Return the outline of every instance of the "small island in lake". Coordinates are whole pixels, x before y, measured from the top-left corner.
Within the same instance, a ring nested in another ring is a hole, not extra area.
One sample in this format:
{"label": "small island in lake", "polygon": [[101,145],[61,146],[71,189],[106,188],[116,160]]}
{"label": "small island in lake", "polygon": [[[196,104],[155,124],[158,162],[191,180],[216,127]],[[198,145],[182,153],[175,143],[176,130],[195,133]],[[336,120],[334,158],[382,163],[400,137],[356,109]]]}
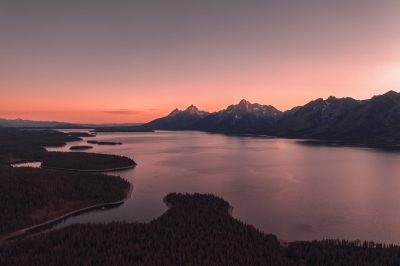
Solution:
{"label": "small island in lake", "polygon": [[72,146],[71,145],[70,150],[88,150],[93,148],[93,146],[88,146],[83,145],[79,146]]}
{"label": "small island in lake", "polygon": [[135,167],[136,163],[131,159],[127,157],[115,155],[93,153],[79,152],[48,152],[46,156],[43,157],[42,162],[42,167],[44,168],[65,170],[82,171],[107,171],[127,169]]}
{"label": "small island in lake", "polygon": [[116,142],[104,141],[100,141],[90,140],[86,142],[90,144],[105,145],[122,145],[122,143],[120,142]]}
{"label": "small island in lake", "polygon": [[94,132],[67,132],[69,133],[65,133],[68,134],[69,136],[80,137],[95,137],[96,135],[96,133]]}

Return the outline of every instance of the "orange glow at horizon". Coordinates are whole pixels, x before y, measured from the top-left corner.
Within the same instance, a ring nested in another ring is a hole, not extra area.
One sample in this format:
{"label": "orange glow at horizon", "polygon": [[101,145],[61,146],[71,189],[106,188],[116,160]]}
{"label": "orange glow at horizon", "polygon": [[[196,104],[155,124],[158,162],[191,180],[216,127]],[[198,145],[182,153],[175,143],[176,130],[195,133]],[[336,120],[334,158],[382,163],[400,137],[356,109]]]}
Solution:
{"label": "orange glow at horizon", "polygon": [[[262,104],[272,105],[280,110],[284,111],[318,98],[326,98],[332,95],[338,97],[352,97],[358,99],[366,99],[378,94],[382,94],[389,90],[395,90],[400,91],[400,67],[396,65],[382,66],[370,66],[366,65],[353,67],[339,64],[328,69],[319,65],[303,64],[263,72],[263,67],[249,71],[242,70],[241,76],[237,74],[219,78],[202,79],[203,83],[198,82],[195,78],[187,84],[178,82],[164,86],[160,84],[147,81],[137,85],[133,81],[131,86],[126,80],[119,85],[113,84],[112,86],[88,82],[82,87],[72,82],[56,89],[57,83],[52,84],[48,87],[44,86],[44,81],[35,86],[32,80],[18,84],[9,84],[7,93],[0,98],[0,117],[10,119],[50,120],[81,123],[142,123],[166,115],[175,108],[184,109],[191,104],[196,105],[199,109],[212,112],[226,108],[229,104],[235,104],[242,98]],[[136,86],[142,86],[150,90],[130,90]],[[31,87],[29,91],[24,90],[26,86]],[[330,71],[337,68],[336,72]]]}
{"label": "orange glow at horizon", "polygon": [[135,1],[105,5],[93,5],[68,1],[62,4],[49,2],[37,9],[33,4],[22,7],[12,2],[0,7],[0,33],[2,40],[0,51],[0,118],[14,119],[47,120],[82,123],[142,123],[166,115],[175,108],[184,109],[192,103],[202,110],[211,112],[220,110],[243,99],[272,106],[284,111],[318,98],[326,98],[330,96],[364,99],[393,90],[400,92],[400,1],[373,1],[360,5],[353,0],[328,2],[314,1],[268,1],[250,2],[222,0],[218,1],[205,0],[194,3],[190,1],[157,1]]}

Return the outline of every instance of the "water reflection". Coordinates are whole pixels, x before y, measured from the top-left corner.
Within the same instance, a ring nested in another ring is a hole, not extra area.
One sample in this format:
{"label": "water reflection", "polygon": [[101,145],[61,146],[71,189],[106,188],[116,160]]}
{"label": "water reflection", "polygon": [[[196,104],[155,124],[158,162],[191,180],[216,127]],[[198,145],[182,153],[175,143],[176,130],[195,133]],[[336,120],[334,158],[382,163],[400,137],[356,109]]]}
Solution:
{"label": "water reflection", "polygon": [[[234,216],[267,232],[271,232],[286,240],[306,240],[328,238],[364,239],[392,243],[400,243],[400,192],[400,154],[380,152],[375,150],[345,147],[305,146],[290,140],[229,136],[196,132],[157,132],[153,133],[99,133],[95,140],[123,142],[121,146],[101,146],[95,145],[91,152],[109,153],[132,157],[138,164],[137,168],[118,173],[135,185],[131,199],[118,208],[105,211],[92,212],[69,219],[57,227],[79,222],[107,222],[119,220],[147,222],[161,215],[167,209],[161,199],[170,192],[190,192],[213,193],[225,198],[234,206]],[[70,143],[66,147],[50,149],[68,151],[71,145],[82,145],[86,141]]]}

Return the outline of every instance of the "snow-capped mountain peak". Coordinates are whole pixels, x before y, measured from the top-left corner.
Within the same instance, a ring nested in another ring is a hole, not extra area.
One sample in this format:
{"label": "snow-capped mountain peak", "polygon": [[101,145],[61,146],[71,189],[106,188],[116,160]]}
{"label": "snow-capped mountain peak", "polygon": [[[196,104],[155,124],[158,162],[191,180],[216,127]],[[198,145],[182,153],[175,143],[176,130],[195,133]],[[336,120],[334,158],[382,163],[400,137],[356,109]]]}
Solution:
{"label": "snow-capped mountain peak", "polygon": [[208,112],[203,111],[199,110],[196,106],[192,105],[191,105],[184,110],[183,111],[178,109],[177,108],[172,111],[168,116],[175,116],[179,114],[195,116],[200,116],[200,117],[204,116],[208,114]]}
{"label": "snow-capped mountain peak", "polygon": [[182,111],[176,108],[172,111],[171,111],[169,115],[167,116],[174,116],[180,113],[181,111],[182,113]]}

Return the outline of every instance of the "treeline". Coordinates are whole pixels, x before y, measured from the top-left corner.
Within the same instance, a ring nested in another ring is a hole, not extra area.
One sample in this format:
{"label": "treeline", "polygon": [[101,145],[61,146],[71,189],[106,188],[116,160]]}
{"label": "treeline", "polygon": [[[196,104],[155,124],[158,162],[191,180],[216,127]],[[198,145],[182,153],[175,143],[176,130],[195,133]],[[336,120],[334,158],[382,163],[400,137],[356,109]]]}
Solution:
{"label": "treeline", "polygon": [[46,155],[46,149],[43,147],[60,147],[64,145],[68,142],[81,140],[81,136],[89,136],[91,134],[74,132],[68,134],[52,130],[26,130],[0,127],[0,164],[8,164],[14,161],[23,159],[30,160],[37,160]]}
{"label": "treeline", "polygon": [[110,176],[99,174],[79,173],[29,168],[0,167],[0,208],[1,212],[0,219],[0,236],[26,227],[41,223],[59,216],[73,210],[90,206],[96,204],[117,201],[123,199],[129,187],[129,183],[120,177]]}
{"label": "treeline", "polygon": [[132,167],[135,166],[135,162],[131,159],[127,157],[115,155],[103,154],[80,152],[46,152],[42,157],[42,168],[61,168],[65,169],[88,170],[100,170],[118,168]]}
{"label": "treeline", "polygon": [[185,195],[170,195],[166,199],[172,208],[159,218],[147,224],[137,223],[88,224],[74,225],[66,228],[30,238],[8,243],[0,249],[0,265],[167,265],[276,265],[275,262],[279,262],[283,265],[292,265],[289,260],[283,257],[283,250],[275,236],[263,234],[251,226],[246,225],[230,217],[227,211],[229,204],[212,196],[198,195],[193,196]]}
{"label": "treeline", "polygon": [[122,143],[120,142],[103,141],[90,140],[89,140],[86,142],[90,144],[105,145],[122,145]]}
{"label": "treeline", "polygon": [[91,146],[84,145],[80,145],[78,146],[71,146],[70,149],[71,151],[76,150],[88,150],[94,148]]}
{"label": "treeline", "polygon": [[67,171],[58,171],[46,169],[20,168],[13,168],[10,164],[17,161],[29,160],[42,161],[43,165],[55,166],[78,169],[101,169],[127,166],[134,162],[129,158],[112,155],[81,153],[67,153],[47,152],[44,146],[63,146],[68,141],[75,141],[89,134],[80,132],[66,133],[49,130],[24,130],[9,128],[0,128],[0,238],[8,233],[53,219],[71,211],[98,204],[123,200],[130,187],[128,182],[119,177],[100,174],[78,173]]}
{"label": "treeline", "polygon": [[286,250],[286,256],[292,260],[304,263],[304,265],[333,266],[336,265],[372,265],[376,266],[387,265],[400,265],[400,247],[396,245],[389,245],[376,243],[369,241],[363,241],[331,240],[324,240],[320,241],[305,241],[293,242],[289,244]]}
{"label": "treeline", "polygon": [[83,132],[64,133],[50,130],[22,130],[10,128],[0,128],[0,164],[8,165],[13,162],[21,160],[36,160],[42,162],[42,167],[55,168],[62,168],[82,170],[96,170],[132,167],[136,164],[133,160],[127,157],[115,155],[75,152],[49,152],[43,147],[56,147],[65,145],[67,142],[81,140],[80,137],[93,135]]}
{"label": "treeline", "polygon": [[388,246],[376,244],[369,242],[364,243],[334,240],[289,243],[288,247],[283,247],[275,236],[264,233],[251,226],[231,217],[228,213],[229,204],[221,199],[213,196],[196,194],[192,195],[170,194],[164,199],[171,208],[160,217],[146,224],[142,223],[122,223],[73,225],[66,228],[30,238],[7,243],[0,249],[0,265],[146,265],[400,265],[400,247],[392,245]]}
{"label": "treeline", "polygon": [[92,136],[89,134],[84,132],[80,132],[64,133],[59,131],[49,130],[26,130],[11,128],[5,128],[0,127],[0,137],[2,145],[8,144],[16,146],[20,145],[37,146],[47,146],[56,147],[65,145],[66,142],[72,141],[76,141],[81,140],[80,137]]}

